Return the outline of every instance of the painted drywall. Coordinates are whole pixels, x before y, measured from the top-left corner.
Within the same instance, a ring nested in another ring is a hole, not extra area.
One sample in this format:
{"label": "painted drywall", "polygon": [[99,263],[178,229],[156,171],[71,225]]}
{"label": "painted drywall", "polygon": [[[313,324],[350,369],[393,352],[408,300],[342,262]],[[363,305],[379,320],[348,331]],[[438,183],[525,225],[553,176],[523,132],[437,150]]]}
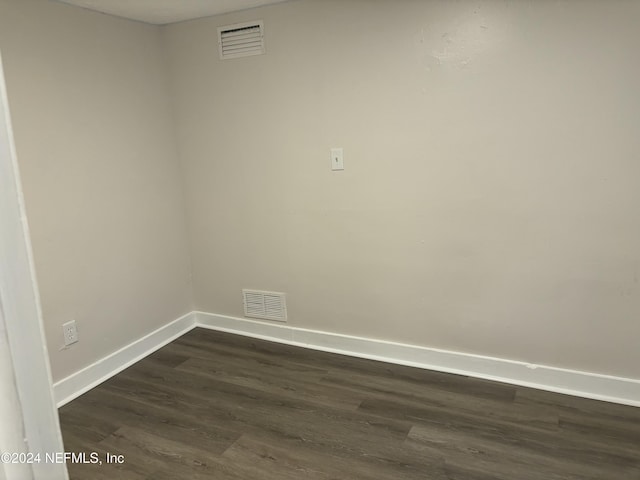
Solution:
{"label": "painted drywall", "polygon": [[[393,341],[618,376],[640,378],[640,240],[639,137],[640,113],[640,63],[635,46],[640,44],[640,3],[628,1],[550,1],[546,2],[305,0],[162,27],[168,56],[180,159],[184,174],[196,309],[234,316],[242,316],[242,287],[287,292],[289,321],[292,326]],[[255,19],[265,20],[266,55],[223,61],[218,59],[216,26]],[[345,171],[330,171],[329,148],[344,147]]]}
{"label": "painted drywall", "polygon": [[[11,110],[42,303],[43,315],[54,381],[70,375],[191,310],[190,269],[184,219],[184,205],[178,169],[159,28],[45,0],[1,0],[0,5],[0,48],[3,55]],[[68,349],[63,348],[62,324],[75,318],[80,341]]]}

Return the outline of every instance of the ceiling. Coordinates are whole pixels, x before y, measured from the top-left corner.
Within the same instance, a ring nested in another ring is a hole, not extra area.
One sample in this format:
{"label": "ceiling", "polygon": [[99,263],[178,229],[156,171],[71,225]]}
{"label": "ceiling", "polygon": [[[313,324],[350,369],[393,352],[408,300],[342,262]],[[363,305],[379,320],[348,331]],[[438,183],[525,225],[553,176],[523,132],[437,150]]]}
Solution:
{"label": "ceiling", "polygon": [[81,7],[116,16],[122,17],[147,23],[160,25],[236,11],[264,5],[279,3],[288,0],[56,0],[64,3]]}

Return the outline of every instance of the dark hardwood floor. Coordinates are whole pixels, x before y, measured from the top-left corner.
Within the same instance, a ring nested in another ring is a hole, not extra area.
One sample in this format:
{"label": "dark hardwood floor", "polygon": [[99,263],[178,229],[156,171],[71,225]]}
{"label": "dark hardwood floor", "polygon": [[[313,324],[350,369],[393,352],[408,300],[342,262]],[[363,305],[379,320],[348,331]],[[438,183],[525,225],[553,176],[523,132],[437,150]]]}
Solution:
{"label": "dark hardwood floor", "polygon": [[107,453],[124,455],[124,464],[69,464],[71,479],[128,479],[132,480],[217,479],[262,480],[299,479],[569,480],[640,480],[640,408],[622,406],[465,377],[325,353],[201,329],[196,329],[60,409],[60,415],[66,451],[99,453],[101,461]]}

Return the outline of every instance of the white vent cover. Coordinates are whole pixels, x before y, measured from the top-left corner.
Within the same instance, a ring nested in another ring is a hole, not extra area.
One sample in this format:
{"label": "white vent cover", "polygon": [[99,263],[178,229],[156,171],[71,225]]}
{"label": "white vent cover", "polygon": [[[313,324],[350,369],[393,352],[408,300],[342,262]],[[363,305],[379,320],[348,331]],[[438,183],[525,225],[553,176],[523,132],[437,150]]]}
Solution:
{"label": "white vent cover", "polygon": [[243,289],[243,299],[245,316],[250,317],[281,321],[286,321],[287,317],[285,293],[260,291]]}
{"label": "white vent cover", "polygon": [[225,26],[218,28],[218,36],[220,59],[226,59],[254,55],[265,54],[264,37],[264,26],[262,21],[249,22]]}

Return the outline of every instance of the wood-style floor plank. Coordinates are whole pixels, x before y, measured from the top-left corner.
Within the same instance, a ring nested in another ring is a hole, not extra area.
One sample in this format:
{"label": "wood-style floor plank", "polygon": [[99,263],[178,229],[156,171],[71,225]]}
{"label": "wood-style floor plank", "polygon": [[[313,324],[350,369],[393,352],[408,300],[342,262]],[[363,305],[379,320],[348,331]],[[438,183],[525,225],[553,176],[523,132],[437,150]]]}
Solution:
{"label": "wood-style floor plank", "polygon": [[470,378],[322,352],[197,328],[60,409],[62,433],[67,451],[125,455],[125,464],[69,464],[71,479],[172,480],[178,479],[263,480],[299,479],[324,480],[430,479],[437,480],[640,480],[640,409]]}

